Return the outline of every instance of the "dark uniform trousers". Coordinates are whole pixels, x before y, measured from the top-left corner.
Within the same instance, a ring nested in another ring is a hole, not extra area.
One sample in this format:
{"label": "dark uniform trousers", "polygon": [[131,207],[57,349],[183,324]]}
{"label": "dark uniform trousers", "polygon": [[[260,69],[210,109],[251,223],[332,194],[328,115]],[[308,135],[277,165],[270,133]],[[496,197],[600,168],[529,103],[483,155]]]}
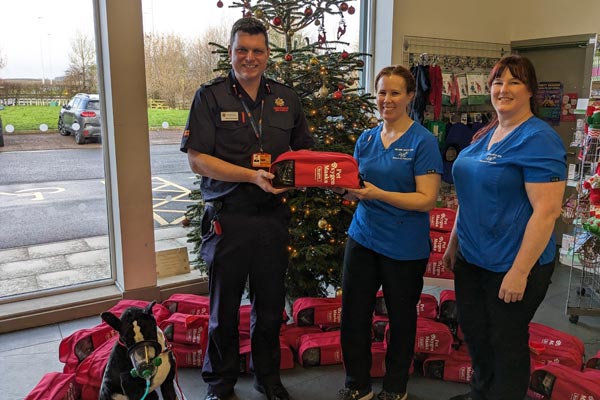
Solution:
{"label": "dark uniform trousers", "polygon": [[409,376],[409,371],[414,353],[414,345],[416,334],[417,306],[423,286],[423,277],[428,259],[416,260],[395,260],[382,255],[361,245],[349,237],[345,250],[342,292],[341,344],[346,372],[346,387],[359,390],[371,388],[370,370],[372,363],[371,343],[372,339],[372,322],[377,290],[382,286],[390,323],[390,336],[386,356],[386,374],[383,380],[383,387],[387,392],[401,393],[405,392]]}
{"label": "dark uniform trousers", "polygon": [[[237,380],[240,368],[238,323],[240,302],[249,276],[250,299],[252,304],[251,319],[251,333],[252,363],[257,381],[264,386],[279,383],[280,350],[279,337],[285,298],[284,280],[288,262],[288,252],[287,247],[289,240],[288,226],[290,215],[289,207],[282,203],[280,199],[273,197],[272,201],[260,204],[253,203],[246,199],[226,199],[222,202],[205,204],[205,213],[202,219],[202,239],[201,256],[209,267],[210,313],[208,344],[202,372],[203,379],[209,384],[209,392],[224,395],[231,393]],[[219,236],[210,226],[216,213],[223,232]]]}
{"label": "dark uniform trousers", "polygon": [[536,264],[530,272],[524,296],[522,301],[507,303],[497,297],[505,273],[493,272],[467,262],[458,252],[454,269],[459,323],[467,343],[474,370],[471,381],[471,393],[474,400],[523,400],[526,395],[530,376],[529,323],[546,294],[554,268],[554,263],[543,265]]}

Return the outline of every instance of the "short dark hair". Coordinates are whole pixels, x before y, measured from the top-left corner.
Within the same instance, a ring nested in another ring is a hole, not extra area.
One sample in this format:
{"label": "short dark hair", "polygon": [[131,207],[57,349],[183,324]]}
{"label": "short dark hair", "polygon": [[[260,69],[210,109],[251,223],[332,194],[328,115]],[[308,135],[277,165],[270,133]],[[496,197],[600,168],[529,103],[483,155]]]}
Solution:
{"label": "short dark hair", "polygon": [[253,35],[260,34],[264,35],[265,39],[265,43],[268,48],[269,46],[269,41],[268,36],[267,29],[263,23],[259,20],[255,18],[251,17],[244,17],[237,20],[233,25],[231,30],[230,39],[230,46],[233,45],[236,33],[240,31]]}
{"label": "short dark hair", "polygon": [[523,82],[531,93],[530,104],[531,112],[537,116],[538,114],[537,96],[538,90],[538,83],[534,66],[528,58],[515,54],[513,54],[502,58],[495,64],[490,73],[488,80],[489,87],[491,87],[494,80],[501,77],[505,70],[508,69],[513,77]]}
{"label": "short dark hair", "polygon": [[382,68],[375,78],[375,90],[377,90],[378,81],[379,82],[383,76],[387,76],[396,75],[401,77],[405,79],[406,89],[407,93],[416,92],[416,83],[415,79],[410,70],[405,67],[401,65],[393,65],[386,67]]}

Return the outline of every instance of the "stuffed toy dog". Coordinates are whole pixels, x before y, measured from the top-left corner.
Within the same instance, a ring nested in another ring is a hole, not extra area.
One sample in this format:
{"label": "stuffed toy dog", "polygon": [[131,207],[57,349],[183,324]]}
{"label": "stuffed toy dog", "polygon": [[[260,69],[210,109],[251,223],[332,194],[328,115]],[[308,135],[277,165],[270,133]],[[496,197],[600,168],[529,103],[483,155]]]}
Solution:
{"label": "stuffed toy dog", "polygon": [[101,318],[109,325],[119,333],[119,338],[112,350],[104,373],[100,391],[99,400],[114,400],[118,399],[139,400],[156,400],[160,397],[155,391],[159,386],[164,400],[177,400],[174,384],[176,365],[175,359],[171,351],[167,348],[164,334],[157,326],[152,310],[155,302],[151,302],[143,309],[136,307],[131,307],[125,310],[120,318],[109,312],[102,313]]}

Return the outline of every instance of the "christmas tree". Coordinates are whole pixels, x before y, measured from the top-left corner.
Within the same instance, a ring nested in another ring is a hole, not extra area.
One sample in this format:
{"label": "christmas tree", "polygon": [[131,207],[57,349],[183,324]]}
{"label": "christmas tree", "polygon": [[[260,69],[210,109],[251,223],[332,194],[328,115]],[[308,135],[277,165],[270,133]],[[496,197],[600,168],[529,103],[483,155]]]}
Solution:
{"label": "christmas tree", "polygon": [[[229,7],[240,8],[244,17],[254,17],[261,20],[269,29],[271,57],[267,75],[295,89],[301,99],[310,129],[316,140],[313,150],[342,152],[352,154],[356,140],[362,131],[377,124],[377,119],[373,116],[374,106],[371,95],[365,92],[359,80],[367,54],[347,51],[348,43],[341,40],[347,29],[344,15],[356,13],[350,1],[317,1],[248,0],[231,2]],[[288,298],[293,299],[305,296],[326,296],[329,289],[341,287],[342,262],[347,232],[356,204],[343,199],[332,191],[316,188],[289,191],[288,204],[292,213],[290,228],[291,239],[289,248],[290,260],[286,281]],[[201,243],[199,225],[202,209],[200,190],[193,190],[191,198],[200,202],[188,210],[188,217],[193,227],[189,240],[195,243],[197,254]],[[230,68],[226,45],[213,44],[221,57],[217,70],[227,73]],[[339,17],[339,23],[335,40],[328,40],[325,25],[325,17]],[[316,25],[318,33],[316,40],[304,36],[303,32]],[[201,259],[195,259],[194,264],[204,267]],[[223,1],[219,0],[216,6],[224,7]]]}

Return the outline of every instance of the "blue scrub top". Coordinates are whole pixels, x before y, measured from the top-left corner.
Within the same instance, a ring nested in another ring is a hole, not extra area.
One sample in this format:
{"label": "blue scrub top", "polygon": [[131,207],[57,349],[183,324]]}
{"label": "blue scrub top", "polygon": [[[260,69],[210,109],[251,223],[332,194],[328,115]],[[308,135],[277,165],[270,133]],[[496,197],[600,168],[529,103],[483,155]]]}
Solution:
{"label": "blue scrub top", "polygon": [[[363,132],[356,143],[354,155],[358,162],[360,172],[364,180],[369,182],[386,191],[401,192],[416,192],[415,176],[433,173],[441,174],[443,170],[442,162],[437,139],[419,123],[413,123],[409,129],[385,150],[380,137],[382,125]],[[348,232],[350,237],[362,245],[378,253],[397,260],[414,260],[428,258],[430,253],[429,224],[429,213],[403,210],[378,200],[364,200],[359,203]]]}
{"label": "blue scrub top", "polygon": [[[491,271],[502,272],[509,270],[520,248],[526,226],[533,211],[525,189],[525,183],[537,183],[561,181],[566,180],[566,153],[565,148],[559,136],[547,123],[536,117],[531,117],[502,140],[496,143],[488,150],[488,144],[495,130],[493,128],[477,141],[459,153],[453,167],[453,174],[460,210],[457,222],[457,231],[459,247],[466,261]],[[551,238],[538,261],[543,265],[553,261],[555,253],[555,240]]]}

